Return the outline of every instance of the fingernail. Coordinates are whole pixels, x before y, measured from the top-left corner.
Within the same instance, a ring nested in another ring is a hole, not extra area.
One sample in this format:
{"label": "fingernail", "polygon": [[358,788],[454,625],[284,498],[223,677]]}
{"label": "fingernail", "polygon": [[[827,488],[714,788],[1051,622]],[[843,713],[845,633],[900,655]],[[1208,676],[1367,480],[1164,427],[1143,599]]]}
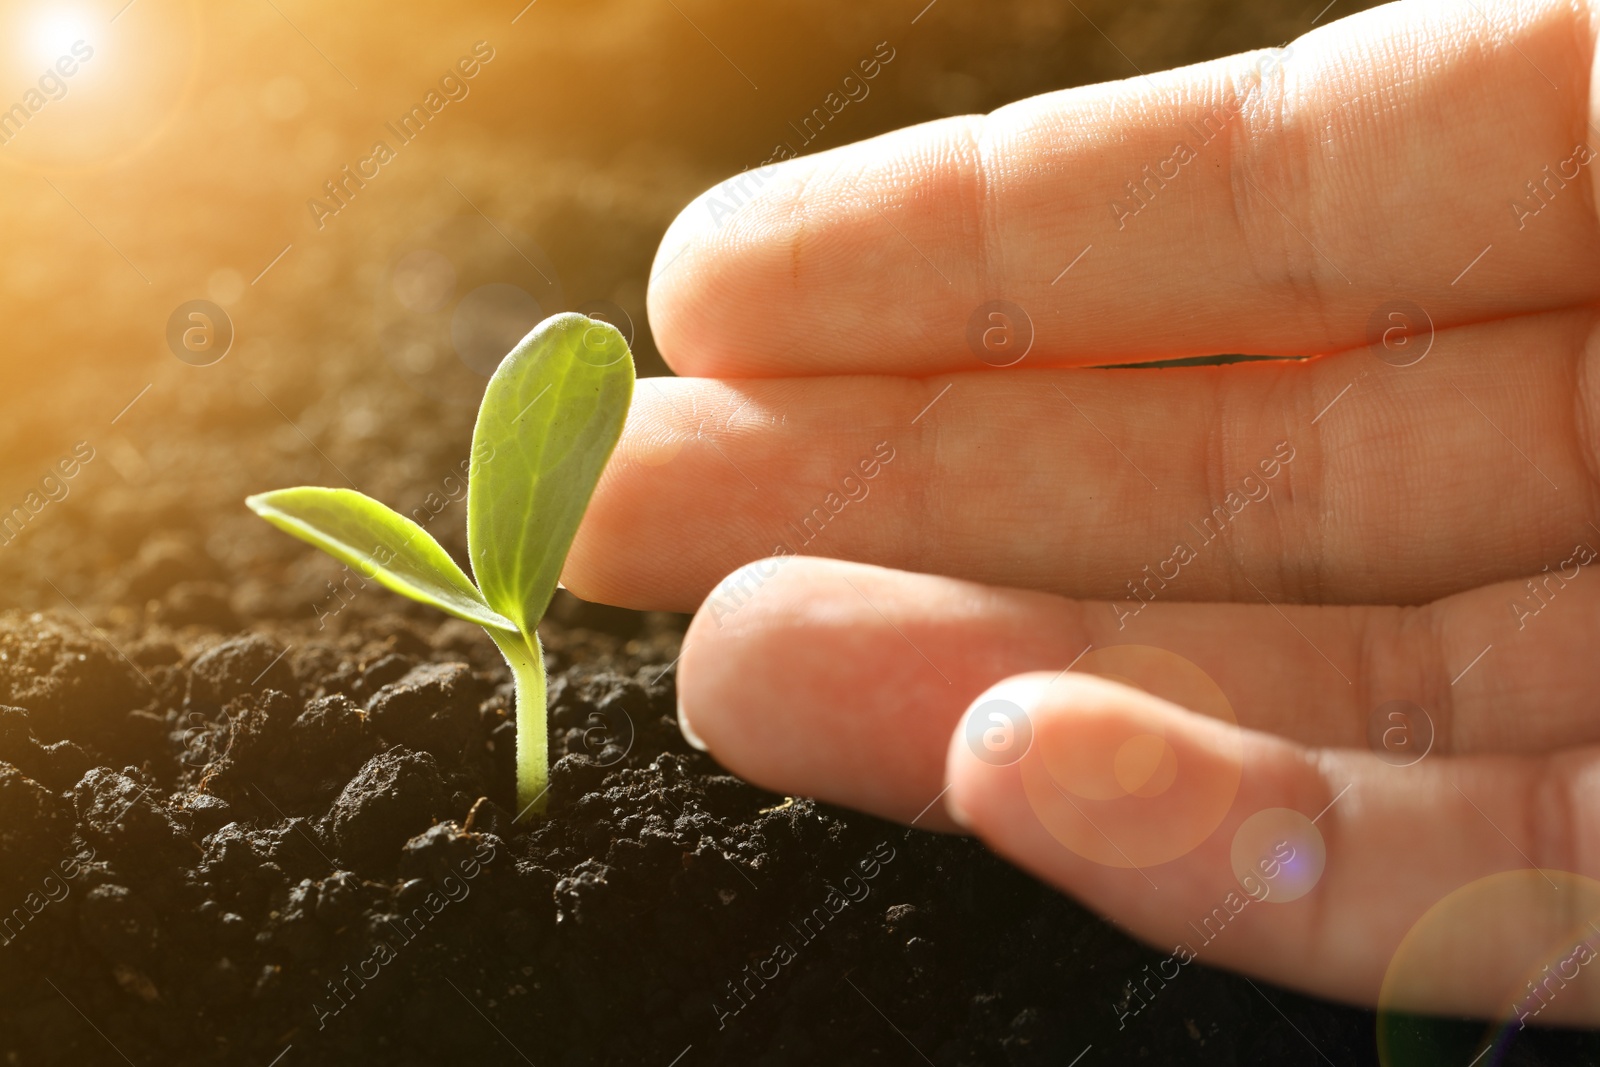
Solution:
{"label": "fingernail", "polygon": [[683,737],[690,746],[701,752],[709,752],[708,746],[692,729],[680,696],[677,701],[677,721]]}

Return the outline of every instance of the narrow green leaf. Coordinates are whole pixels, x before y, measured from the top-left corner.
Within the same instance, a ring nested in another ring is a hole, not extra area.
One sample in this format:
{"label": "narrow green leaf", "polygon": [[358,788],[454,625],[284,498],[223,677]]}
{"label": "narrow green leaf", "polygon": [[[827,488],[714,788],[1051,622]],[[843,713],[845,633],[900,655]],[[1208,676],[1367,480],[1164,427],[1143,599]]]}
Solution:
{"label": "narrow green leaf", "polygon": [[625,339],[613,326],[570,312],[545,319],[506,356],[488,384],[475,427],[468,493],[468,546],[474,573],[487,604],[530,634],[548,606],[579,523],[622,430],[633,391],[634,367]]}
{"label": "narrow green leaf", "polygon": [[491,629],[516,632],[516,624],[492,610],[472,582],[437,541],[418,524],[373,499],[353,490],[298,486],[248,497],[246,503],[253,511],[277,527],[317,547],[393,591]]}

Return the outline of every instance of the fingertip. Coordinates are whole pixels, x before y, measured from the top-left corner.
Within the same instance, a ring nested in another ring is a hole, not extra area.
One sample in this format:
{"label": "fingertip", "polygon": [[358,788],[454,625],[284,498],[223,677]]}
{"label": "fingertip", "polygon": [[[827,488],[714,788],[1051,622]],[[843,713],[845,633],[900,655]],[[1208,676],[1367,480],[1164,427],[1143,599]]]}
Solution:
{"label": "fingertip", "polygon": [[970,689],[945,643],[948,632],[931,621],[951,617],[943,608],[967,593],[946,580],[906,575],[858,564],[800,556],[775,556],[753,561],[724,578],[701,605],[686,635],[678,668],[678,691],[688,729],[730,772],[773,791],[804,794],[933,830],[954,830],[941,802],[946,739]]}
{"label": "fingertip", "polygon": [[744,763],[750,749],[761,750],[766,723],[751,718],[748,712],[766,690],[781,652],[756,612],[742,610],[756,591],[779,580],[782,568],[794,557],[771,557],[744,564],[725,577],[699,606],[684,635],[677,667],[677,715],[680,731],[691,746],[702,752],[719,751],[722,758],[732,757],[737,765]]}
{"label": "fingertip", "polygon": [[[863,237],[860,225],[870,214],[861,202],[855,174],[873,165],[877,150],[858,143],[800,157],[771,161],[735,174],[698,195],[668,226],[653,264],[646,300],[654,338],[665,361],[678,375],[735,378],[788,376],[815,371],[806,345],[796,348],[790,339],[816,328],[814,292],[863,267],[864,250],[876,247],[878,237]],[[860,318],[865,311],[849,300],[832,302],[827,318]],[[867,324],[886,340],[895,334],[875,321]]]}
{"label": "fingertip", "polygon": [[688,290],[684,286],[693,274],[697,257],[695,249],[702,239],[703,202],[707,194],[701,194],[682,209],[664,233],[650,269],[646,298],[647,314],[655,342],[665,362],[676,371],[683,373],[675,358],[682,349],[681,313]]}
{"label": "fingertip", "polygon": [[[721,359],[729,317],[740,318],[743,308],[770,308],[769,300],[750,298],[761,290],[751,272],[761,243],[748,233],[763,216],[765,208],[749,204],[755,197],[736,203],[727,190],[741,175],[702,192],[680,211],[664,233],[652,266],[646,297],[647,311],[656,345],[665,362],[680,376],[722,376],[734,366]],[[770,199],[770,190],[760,199]]]}
{"label": "fingertip", "polygon": [[1016,766],[1033,747],[1033,720],[1053,677],[1047,672],[1034,672],[1007,677],[988,688],[970,703],[951,735],[946,764],[947,788],[942,806],[952,822],[968,832],[987,837],[990,829],[1013,823],[1022,795]]}
{"label": "fingertip", "polygon": [[[692,709],[704,710],[707,693],[714,690],[717,684],[715,678],[707,678],[701,670],[700,655],[708,639],[714,642],[714,634],[709,639],[703,632],[702,615],[697,612],[691,620],[682,639],[676,671],[675,686],[676,715],[680,731],[687,743],[698,751],[710,753],[711,747],[702,731],[705,721],[696,723]],[[712,661],[713,667],[718,658],[714,655]]]}
{"label": "fingertip", "polygon": [[1171,683],[1179,666],[1164,660],[1146,663],[1135,646],[1127,646],[1096,667],[1117,675],[1118,680],[1085,673],[1030,673],[1005,679],[974,699],[951,740],[947,769],[951,816],[1000,852],[1059,885],[1082,890],[1099,879],[1088,872],[1157,866],[1185,857],[1201,846],[1224,818],[1237,793],[1241,773],[1239,729],[1231,723],[1218,722],[1124,680],[1158,688]]}
{"label": "fingertip", "polygon": [[969,833],[974,832],[972,817],[968,814],[962,803],[958,800],[953,779],[943,798],[943,805],[945,813],[950,822],[963,831]]}
{"label": "fingertip", "polygon": [[693,748],[701,752],[710,752],[709,746],[692,727],[680,693],[677,699],[676,706],[676,715],[680,732],[687,743]]}

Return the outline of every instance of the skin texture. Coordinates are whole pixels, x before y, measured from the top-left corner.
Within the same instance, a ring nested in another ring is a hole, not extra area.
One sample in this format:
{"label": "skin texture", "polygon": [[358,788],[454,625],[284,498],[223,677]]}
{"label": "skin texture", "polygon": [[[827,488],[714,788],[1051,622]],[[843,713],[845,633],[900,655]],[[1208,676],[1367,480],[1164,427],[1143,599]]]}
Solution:
{"label": "skin texture", "polygon": [[[1024,100],[986,116],[943,120],[776,166],[747,205],[716,227],[704,202],[691,203],[663,240],[649,299],[660,351],[682,378],[642,381],[624,438],[581,529],[563,579],[579,597],[696,614],[678,669],[682,721],[725,766],[753,781],[937,829],[962,829],[1164,950],[1185,943],[1204,961],[1351,1002],[1573,1022],[1600,1020],[1600,967],[1528,1001],[1524,982],[1587,938],[1599,953],[1600,853],[1599,580],[1584,566],[1600,553],[1600,220],[1586,144],[1600,145],[1592,88],[1597,21],[1583,3],[1390,5],[1317,29],[1288,48]],[[1232,849],[1260,811],[1299,861],[1212,940],[1197,926],[1244,883]],[[1035,335],[1022,362],[996,370],[968,342],[969,318],[991,299],[1022,307]],[[1000,698],[1016,709],[1031,741],[1000,759],[965,728],[968,709]],[[1316,357],[1308,360],[1155,370],[1091,368],[1217,352]],[[1390,745],[1390,700],[1413,701],[1430,722]],[[1102,650],[1131,645],[1160,650],[1116,671]],[[1303,875],[1321,843],[1321,874]]]}

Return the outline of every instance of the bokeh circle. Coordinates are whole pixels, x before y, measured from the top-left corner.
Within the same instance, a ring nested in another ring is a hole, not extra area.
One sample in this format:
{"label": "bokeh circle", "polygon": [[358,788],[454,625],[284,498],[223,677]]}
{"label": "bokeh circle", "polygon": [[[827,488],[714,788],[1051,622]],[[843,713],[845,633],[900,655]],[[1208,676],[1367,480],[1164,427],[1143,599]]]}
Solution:
{"label": "bokeh circle", "polygon": [[1231,704],[1216,682],[1197,665],[1170,651],[1146,645],[1122,645],[1090,650],[1073,669],[1134,687],[1213,720],[1225,729],[1204,748],[1175,745],[1167,735],[1171,723],[1163,714],[1102,714],[1088,708],[1081,714],[1032,725],[1035,741],[1046,728],[1072,731],[1058,744],[1035,744],[1031,755],[1019,763],[1023,787],[1036,818],[1059,843],[1081,857],[1115,868],[1144,868],[1168,862],[1192,852],[1222,824],[1238,792],[1243,742]]}
{"label": "bokeh circle", "polygon": [[1262,810],[1247,818],[1235,832],[1230,851],[1231,865],[1240,884],[1256,899],[1274,903],[1288,903],[1299,899],[1315,888],[1323,874],[1326,862],[1326,851],[1323,837],[1311,819],[1295,809],[1276,807]]}
{"label": "bokeh circle", "polygon": [[491,376],[505,355],[545,317],[545,311],[531,293],[517,285],[501,282],[495,282],[476,287],[461,298],[451,314],[450,333],[452,349],[463,365],[485,379]]}
{"label": "bokeh circle", "polygon": [[422,315],[438,311],[454,296],[457,284],[457,276],[454,266],[446,256],[429,248],[417,248],[400,257],[391,270],[391,283],[396,299],[408,310]]}
{"label": "bokeh circle", "polygon": [[416,230],[392,249],[377,279],[374,303],[374,327],[380,348],[391,367],[409,386],[429,397],[455,407],[475,409],[489,377],[507,352],[544,318],[562,306],[563,298],[554,266],[531,238],[504,223],[490,224],[478,215],[460,216]]}
{"label": "bokeh circle", "polygon": [[[1482,1067],[1504,1064],[1523,1029],[1536,1025],[1600,1024],[1600,882],[1563,870],[1526,868],[1495,873],[1460,886],[1426,909],[1401,939],[1385,971],[1378,998],[1377,1045],[1382,1067],[1401,1067],[1470,1062]],[[1464,1027],[1461,1018],[1488,1020]],[[1385,908],[1404,906],[1400,901],[1388,900]]]}

